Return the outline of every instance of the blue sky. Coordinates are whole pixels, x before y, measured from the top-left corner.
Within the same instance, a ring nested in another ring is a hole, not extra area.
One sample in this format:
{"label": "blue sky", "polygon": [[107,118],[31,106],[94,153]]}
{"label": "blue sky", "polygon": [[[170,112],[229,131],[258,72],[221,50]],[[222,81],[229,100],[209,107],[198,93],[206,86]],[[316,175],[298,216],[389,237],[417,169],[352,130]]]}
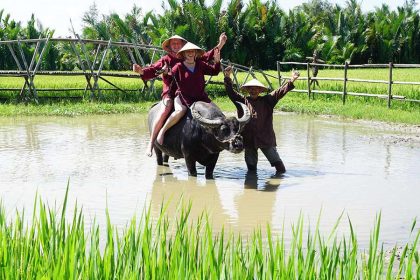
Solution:
{"label": "blue sky", "polygon": [[[56,36],[67,36],[72,35],[69,30],[70,26],[70,18],[72,19],[75,29],[79,31],[82,25],[81,18],[84,12],[87,11],[94,1],[90,0],[34,0],[30,1],[26,0],[1,0],[0,9],[4,9],[6,13],[9,13],[13,19],[19,20],[25,23],[30,17],[33,12],[43,25],[56,29]],[[100,12],[108,15],[111,11],[123,15],[128,13],[134,4],[142,8],[144,12],[152,10],[158,13],[162,11],[162,0],[95,0]],[[384,3],[388,4],[393,9],[402,5],[405,0],[395,0],[391,1],[375,0],[359,0],[362,5],[362,9],[365,11],[371,10],[375,7],[380,6]],[[284,9],[290,9],[308,0],[277,0],[277,3]],[[330,2],[340,4],[344,7],[346,0],[330,0]],[[206,0],[207,3],[212,3],[212,0]],[[416,8],[420,9],[420,5],[418,3]],[[245,3],[249,0],[244,0]]]}

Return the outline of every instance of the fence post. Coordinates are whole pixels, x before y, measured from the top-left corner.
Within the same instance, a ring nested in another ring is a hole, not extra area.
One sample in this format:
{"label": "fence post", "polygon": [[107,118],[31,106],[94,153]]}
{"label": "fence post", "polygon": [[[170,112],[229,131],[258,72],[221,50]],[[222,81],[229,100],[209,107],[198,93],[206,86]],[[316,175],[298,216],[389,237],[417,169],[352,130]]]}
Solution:
{"label": "fence post", "polygon": [[344,79],[343,94],[343,98],[342,96],[343,101],[343,105],[344,105],[346,101],[347,89],[347,80],[348,76],[347,75],[348,67],[348,63],[346,60],[344,67]]}
{"label": "fence post", "polygon": [[389,65],[389,75],[388,92],[388,108],[392,107],[391,106],[392,92],[392,86],[393,80],[392,82],[393,76],[393,62],[390,62]]}
{"label": "fence post", "polygon": [[278,79],[279,87],[281,87],[282,83],[281,71],[280,67],[280,63],[281,62],[277,61],[277,65]]}
{"label": "fence post", "polygon": [[234,81],[235,81],[237,88],[238,92],[240,89],[240,85],[238,81],[237,76],[238,69],[235,69],[233,72]]}
{"label": "fence post", "polygon": [[268,78],[265,74],[264,71],[260,70],[259,71],[263,76],[268,84],[270,88],[270,90],[273,90],[274,89],[271,83]]}
{"label": "fence post", "polygon": [[254,67],[251,66],[248,71],[247,73],[247,77],[246,75],[245,79],[242,84],[245,84],[247,81],[253,70],[251,69]]}
{"label": "fence post", "polygon": [[[89,88],[91,92],[91,97],[94,96],[94,89],[91,84],[91,74],[88,74],[86,69],[85,64],[80,55],[76,47],[76,45],[74,41],[70,42],[70,43],[74,53],[75,53],[79,61],[80,66],[83,72],[87,83],[86,85],[84,94],[86,94],[86,89]],[[91,67],[90,70],[92,71]],[[80,43],[80,40],[79,41]]]}
{"label": "fence post", "polygon": [[308,97],[310,100],[311,96],[311,84],[310,69],[310,64],[308,61],[307,66],[307,79],[308,93]]}

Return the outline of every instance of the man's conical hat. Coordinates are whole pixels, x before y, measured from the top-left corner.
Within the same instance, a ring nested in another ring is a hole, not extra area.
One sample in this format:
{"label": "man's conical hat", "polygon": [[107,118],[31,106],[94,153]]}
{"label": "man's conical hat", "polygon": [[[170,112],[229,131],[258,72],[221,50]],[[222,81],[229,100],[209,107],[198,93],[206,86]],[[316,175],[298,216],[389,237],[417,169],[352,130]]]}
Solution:
{"label": "man's conical hat", "polygon": [[189,50],[196,50],[197,54],[198,57],[202,56],[205,52],[204,50],[194,44],[190,42],[188,42],[181,48],[182,49],[178,51],[177,56],[179,58],[183,58],[183,52]]}
{"label": "man's conical hat", "polygon": [[268,89],[266,86],[257,80],[256,79],[252,79],[241,86],[241,89],[244,91],[249,91],[247,90],[251,87],[256,87],[262,90],[260,91],[262,92],[267,91]]}
{"label": "man's conical hat", "polygon": [[175,35],[165,40],[162,44],[162,48],[167,52],[171,52],[172,50],[170,48],[170,41],[173,39],[177,39],[181,40],[185,43],[187,43],[187,40],[181,37],[182,36]]}

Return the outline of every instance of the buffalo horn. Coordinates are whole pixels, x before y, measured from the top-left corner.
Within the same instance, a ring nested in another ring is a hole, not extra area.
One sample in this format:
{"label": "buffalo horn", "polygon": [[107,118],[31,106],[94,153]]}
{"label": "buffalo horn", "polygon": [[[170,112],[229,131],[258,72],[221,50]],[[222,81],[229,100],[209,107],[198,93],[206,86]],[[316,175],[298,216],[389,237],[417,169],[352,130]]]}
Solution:
{"label": "buffalo horn", "polygon": [[249,122],[251,117],[250,111],[248,107],[243,103],[239,102],[235,102],[238,103],[242,108],[243,112],[243,116],[240,118],[237,117],[238,122],[241,124],[245,124]]}
{"label": "buffalo horn", "polygon": [[220,126],[223,122],[223,120],[219,119],[212,120],[204,117],[196,110],[192,108],[191,111],[191,113],[194,119],[204,126],[211,127],[215,127]]}

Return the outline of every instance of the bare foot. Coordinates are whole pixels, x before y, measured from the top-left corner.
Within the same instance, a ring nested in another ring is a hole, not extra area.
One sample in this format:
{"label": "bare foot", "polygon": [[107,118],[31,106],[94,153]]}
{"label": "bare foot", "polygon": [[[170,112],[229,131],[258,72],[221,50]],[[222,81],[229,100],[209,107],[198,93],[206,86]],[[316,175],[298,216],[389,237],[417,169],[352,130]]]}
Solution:
{"label": "bare foot", "polygon": [[162,133],[162,129],[158,134],[157,138],[156,139],[156,140],[159,145],[163,145],[164,137],[164,133]]}

